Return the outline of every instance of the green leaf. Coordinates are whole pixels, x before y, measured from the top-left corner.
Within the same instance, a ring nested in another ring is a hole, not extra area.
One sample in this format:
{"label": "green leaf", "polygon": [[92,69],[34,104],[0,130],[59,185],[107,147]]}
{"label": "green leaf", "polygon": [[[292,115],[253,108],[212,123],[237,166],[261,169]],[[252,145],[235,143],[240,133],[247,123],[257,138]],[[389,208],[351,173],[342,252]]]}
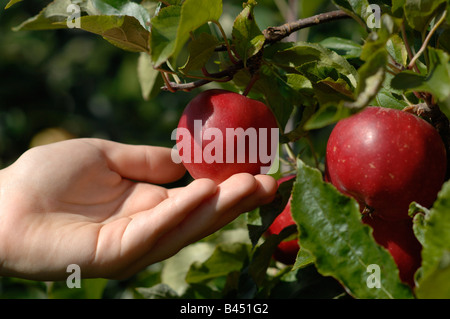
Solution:
{"label": "green leaf", "polygon": [[332,51],[318,44],[302,42],[298,42],[287,47],[283,45],[280,50],[275,53],[272,58],[274,62],[285,68],[294,68],[314,83],[318,81],[323,80],[330,76],[330,73],[334,73],[333,79],[344,78],[353,89],[357,84],[357,73],[353,66],[343,57]]}
{"label": "green leaf", "polygon": [[182,5],[180,21],[177,32],[173,53],[174,58],[176,58],[188,39],[190,33],[206,23],[210,21],[218,21],[222,13],[222,0],[185,0]]}
{"label": "green leaf", "polygon": [[[118,47],[122,49],[134,52],[148,52],[149,32],[138,19],[130,15],[124,15],[120,14],[114,15],[96,15],[99,11],[87,4],[80,8],[82,12],[86,12],[91,15],[81,15],[78,19],[79,27],[83,30],[100,35],[106,40]],[[23,30],[42,30],[68,28],[67,19],[72,17],[73,12],[67,10],[68,6],[73,3],[69,0],[56,0],[47,6],[37,15],[25,21],[22,24],[12,29],[16,31]],[[144,7],[140,7],[139,12],[145,11]],[[135,8],[137,7],[129,6]]]}
{"label": "green leaf", "polygon": [[159,74],[159,71],[154,68],[152,63],[151,58],[147,53],[142,52],[138,58],[137,71],[143,99],[148,100],[152,94],[152,91],[156,90],[159,91],[159,87],[156,85]]}
{"label": "green leaf", "polygon": [[366,23],[368,16],[373,13],[368,9],[370,4],[367,0],[333,0],[333,3],[337,6],[342,10],[343,10],[361,24],[365,26],[365,21]]}
{"label": "green leaf", "polygon": [[403,7],[405,3],[406,0],[392,0],[392,4],[391,11],[396,17],[398,17],[403,14]]}
{"label": "green leaf", "polygon": [[135,52],[148,52],[149,32],[143,28],[139,21],[130,16],[82,16],[80,19],[80,26],[83,30],[100,35],[101,36],[112,44],[124,50]]}
{"label": "green leaf", "polygon": [[11,7],[13,5],[19,2],[24,1],[22,0],[10,0],[5,7],[5,9],[7,9]]}
{"label": "green leaf", "polygon": [[299,109],[299,113],[301,113],[301,117],[299,121],[300,122],[293,124],[296,126],[292,130],[280,136],[280,143],[294,142],[305,136],[308,132],[305,126],[306,124],[310,119],[315,114],[316,108],[312,106],[306,106],[304,107]]}
{"label": "green leaf", "polygon": [[386,48],[388,52],[393,58],[395,61],[401,65],[405,66],[407,62],[408,56],[406,47],[401,37],[396,34],[393,34],[386,43]]}
{"label": "green leaf", "polygon": [[437,48],[444,50],[447,54],[450,54],[450,29],[446,29],[439,35],[438,39],[438,43]]}
{"label": "green leaf", "polygon": [[347,59],[355,58],[359,58],[361,54],[362,50],[362,46],[354,41],[348,39],[336,37],[328,37],[319,43],[326,48],[334,51],[341,56]]}
{"label": "green leaf", "polygon": [[392,108],[401,110],[402,109],[408,105],[402,98],[399,98],[395,97],[391,91],[383,87],[379,91],[376,96],[375,99],[374,103],[371,104],[374,106],[379,106],[387,108]]}
{"label": "green leaf", "polygon": [[225,276],[230,272],[240,270],[243,266],[245,261],[249,258],[250,250],[250,245],[242,243],[222,243],[217,245],[215,250],[211,256],[204,263],[196,262],[192,264],[186,276],[186,282],[191,284],[205,282],[215,278]]}
{"label": "green leaf", "polygon": [[397,19],[387,14],[382,14],[380,24],[380,29],[374,29],[369,35],[366,39],[362,49],[361,55],[361,59],[365,61],[369,60],[374,52],[384,49],[388,46],[388,41],[399,31],[402,21],[401,19]]}
{"label": "green leaf", "polygon": [[426,218],[429,214],[429,210],[426,208],[417,203],[414,202],[410,204],[409,211],[409,216],[413,217],[413,230],[415,235],[419,242],[423,245],[424,243],[424,235],[426,227]]}
{"label": "green leaf", "polygon": [[295,263],[293,267],[293,270],[300,269],[298,268],[303,268],[310,265],[314,263],[314,256],[308,251],[300,247],[300,249],[297,255]]}
{"label": "green leaf", "polygon": [[405,0],[403,5],[404,13],[406,19],[410,27],[416,30],[421,32],[425,30],[428,26],[432,19],[437,13],[442,11],[445,7],[447,0]]}
{"label": "green leaf", "polygon": [[288,238],[291,239],[290,236],[296,233],[297,229],[295,225],[290,226],[285,228],[277,235],[272,235],[267,238],[260,246],[256,247],[255,251],[252,258],[251,262],[248,268],[248,272],[257,286],[264,286],[267,273],[267,269],[269,266],[272,259],[273,254],[277,246],[284,240]]}
{"label": "green leaf", "polygon": [[144,7],[137,3],[126,0],[91,0],[94,6],[99,12],[102,15],[122,15],[131,16],[135,18],[140,22],[141,26],[149,31],[150,29],[150,16],[148,12]]}
{"label": "green leaf", "polygon": [[175,46],[175,41],[177,36],[177,32],[181,15],[181,7],[177,6],[170,6],[161,9],[158,15],[152,19],[152,24],[150,40],[151,55],[154,66],[158,67],[172,56]]}
{"label": "green leaf", "polygon": [[68,288],[65,281],[61,281],[53,282],[49,289],[48,297],[52,299],[101,299],[106,286],[108,282],[108,279],[98,278],[93,279],[81,279],[80,288]]}
{"label": "green leaf", "polygon": [[[423,232],[422,269],[422,279],[425,280],[427,276],[430,276],[439,266],[441,260],[446,252],[450,252],[450,213],[450,182],[446,182],[440,192],[436,201],[424,219],[425,227]],[[419,287],[421,283],[419,280]]]}
{"label": "green leaf", "polygon": [[244,4],[244,9],[237,17],[234,22],[232,32],[233,44],[240,58],[245,62],[250,57],[254,55],[261,50],[265,42],[265,38],[258,26],[257,26],[253,12],[254,7],[256,4],[256,0],[251,0]]}
{"label": "green leaf", "polygon": [[[67,7],[73,3],[69,0],[55,0],[49,4],[43,9],[35,16],[28,19],[23,22],[18,26],[13,28],[14,31],[27,30],[41,30],[58,29],[67,28],[66,22],[71,13],[67,12]],[[57,23],[62,22],[59,24]]]}
{"label": "green leaf", "polygon": [[[341,194],[330,184],[323,181],[321,172],[305,165],[302,161],[297,160],[297,178],[294,184],[293,194],[291,205],[293,217],[299,227],[300,246],[308,251],[313,255],[318,271],[325,276],[332,276],[340,282],[353,297],[360,298],[412,298],[411,289],[400,282],[396,265],[389,253],[375,242],[372,236],[370,227],[362,223],[358,205],[356,201]],[[367,284],[368,274],[368,265],[377,264],[380,268],[380,288],[369,288]]]}
{"label": "green leaf", "polygon": [[387,62],[387,51],[383,48],[372,53],[371,57],[358,69],[359,79],[358,85],[355,92],[356,100],[351,102],[346,102],[343,104],[347,107],[360,109],[368,105],[377,94],[382,85],[385,78],[385,70]]}
{"label": "green leaf", "polygon": [[392,79],[391,84],[393,88],[406,91],[411,90],[418,90],[428,92],[434,96],[442,110],[447,116],[450,116],[450,86],[447,84],[450,83],[450,55],[440,49],[428,48],[430,64],[430,68],[427,75],[418,74],[408,70],[398,74]]}
{"label": "green leaf", "polygon": [[442,257],[436,269],[423,280],[421,282],[416,291],[417,298],[422,299],[450,299],[450,252],[448,250],[444,252]]}
{"label": "green leaf", "polygon": [[181,72],[187,73],[192,70],[196,70],[200,69],[205,66],[205,65],[215,52],[215,49],[219,43],[218,39],[214,36],[207,33],[201,33],[200,35],[190,42],[188,46],[189,56],[188,60],[184,66],[180,68]]}
{"label": "green leaf", "polygon": [[189,38],[190,32],[194,31],[199,27],[210,21],[217,21],[220,17],[222,13],[222,0],[185,0],[181,6],[172,5],[161,9],[158,15],[152,19],[152,31],[150,43],[151,49],[152,60],[155,66],[158,67],[170,58],[175,60],[183,47]]}
{"label": "green leaf", "polygon": [[305,125],[305,129],[309,130],[322,128],[328,125],[332,124],[353,114],[359,110],[369,105],[372,100],[377,96],[383,83],[385,76],[385,68],[387,61],[387,54],[385,49],[382,49],[372,54],[369,60],[362,65],[358,70],[358,84],[354,94],[356,95],[356,100],[350,101],[344,97],[350,97],[350,90],[346,95],[343,88],[339,88],[338,83],[328,83],[336,92],[340,92],[341,96],[326,91],[323,87],[316,87],[317,95],[321,95],[318,100],[322,102],[320,109],[314,114],[310,118]]}
{"label": "green leaf", "polygon": [[264,234],[275,219],[285,208],[291,195],[291,193],[293,182],[293,178],[280,184],[277,191],[275,199],[271,203],[261,206],[255,210],[247,214],[247,227],[249,231],[249,235],[253,248],[257,244],[263,234]]}
{"label": "green leaf", "polygon": [[317,112],[316,111],[306,123],[305,126],[305,130],[310,130],[319,129],[337,122],[340,120],[350,116],[353,112],[353,110],[344,106],[344,101],[337,103],[333,103],[331,102],[327,104],[322,105]]}
{"label": "green leaf", "polygon": [[180,297],[189,289],[189,285],[185,279],[193,263],[197,263],[201,264],[207,260],[215,250],[215,246],[212,242],[204,241],[200,241],[185,247],[175,255],[167,259],[162,262],[161,278],[160,282],[169,285]]}

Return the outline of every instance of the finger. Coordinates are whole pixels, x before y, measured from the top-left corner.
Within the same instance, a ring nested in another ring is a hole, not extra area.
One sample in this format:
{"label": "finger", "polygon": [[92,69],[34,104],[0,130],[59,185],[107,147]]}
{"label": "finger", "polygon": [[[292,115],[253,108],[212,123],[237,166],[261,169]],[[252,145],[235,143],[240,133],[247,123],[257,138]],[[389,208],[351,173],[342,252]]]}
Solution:
{"label": "finger", "polygon": [[[188,241],[194,242],[215,232],[229,223],[243,213],[248,212],[260,206],[273,201],[278,187],[275,179],[270,176],[262,175],[254,176],[255,182],[255,187],[251,193],[243,196],[237,200],[233,199],[234,191],[234,184],[223,185],[222,194],[219,192],[211,200],[206,203],[198,213],[199,216],[189,217],[195,219],[195,228],[188,226],[192,231],[192,238]],[[211,218],[211,209],[216,209],[214,218]],[[182,222],[187,225],[194,222],[187,219]]]}
{"label": "finger", "polygon": [[203,233],[200,233],[197,238],[193,238],[193,242],[205,237],[227,225],[241,214],[244,213],[249,212],[263,205],[268,204],[274,200],[278,186],[275,179],[270,176],[263,175],[255,176],[258,184],[258,187],[256,191],[225,212],[223,212],[216,222],[216,223],[210,226],[208,225]]}
{"label": "finger", "polygon": [[150,264],[170,257],[188,244],[206,236],[226,225],[242,213],[251,210],[258,206],[273,200],[277,187],[276,181],[271,176],[258,176],[254,177],[248,174],[238,174],[219,185],[218,190],[215,194],[180,222],[179,226],[170,231],[162,237],[151,249],[148,255],[143,255],[141,259],[133,263],[132,267],[128,268],[131,272],[139,270]]}
{"label": "finger", "polygon": [[205,201],[215,194],[217,186],[212,180],[206,179],[199,179],[194,181],[184,188],[180,189],[176,197],[169,197],[153,209],[135,214],[123,234],[121,241],[121,248],[122,254],[126,254],[130,260],[132,260],[147,253],[158,239],[181,222],[189,212],[193,211]]}
{"label": "finger", "polygon": [[180,179],[185,173],[185,168],[181,163],[177,164],[172,158],[172,149],[164,147],[141,145],[132,145],[114,142],[106,140],[96,139],[87,139],[88,142],[96,145],[102,150],[108,162],[110,169],[116,172],[125,178],[159,184],[169,183]]}

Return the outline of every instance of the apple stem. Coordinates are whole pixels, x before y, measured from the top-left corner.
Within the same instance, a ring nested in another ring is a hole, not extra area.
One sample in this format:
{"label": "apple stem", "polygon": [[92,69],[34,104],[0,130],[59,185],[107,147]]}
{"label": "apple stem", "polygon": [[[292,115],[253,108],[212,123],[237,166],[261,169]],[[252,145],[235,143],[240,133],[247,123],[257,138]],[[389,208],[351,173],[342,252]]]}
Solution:
{"label": "apple stem", "polygon": [[373,214],[374,210],[374,209],[366,204],[365,205],[365,206],[362,212],[362,216],[371,216]]}

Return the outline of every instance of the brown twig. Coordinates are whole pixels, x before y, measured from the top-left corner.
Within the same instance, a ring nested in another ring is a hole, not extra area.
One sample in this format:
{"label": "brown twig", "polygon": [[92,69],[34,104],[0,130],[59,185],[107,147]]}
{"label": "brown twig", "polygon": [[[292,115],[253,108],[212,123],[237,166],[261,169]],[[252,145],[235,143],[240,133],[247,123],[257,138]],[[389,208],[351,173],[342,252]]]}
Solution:
{"label": "brown twig", "polygon": [[264,30],[263,33],[265,37],[265,44],[268,44],[279,41],[287,37],[294,32],[311,26],[318,25],[324,23],[341,19],[346,19],[351,17],[342,10],[336,10],[330,12],[322,13],[317,15],[302,19],[276,27],[270,27]]}
{"label": "brown twig", "polygon": [[[287,37],[291,34],[301,29],[320,24],[336,20],[350,18],[348,14],[341,10],[334,11],[323,13],[310,17],[291,22],[280,26],[270,27],[262,31],[265,38],[265,45],[267,45],[281,40]],[[252,66],[251,56],[245,63],[241,60],[237,61],[232,61],[234,64],[221,72],[209,74],[209,77],[219,79],[231,80],[237,72],[247,66]],[[188,83],[181,84],[170,82],[165,85],[162,90],[168,90],[172,91],[183,90],[188,91],[212,82],[212,79],[200,79],[200,80]],[[223,45],[215,49],[215,51],[222,51],[229,50],[229,46]]]}

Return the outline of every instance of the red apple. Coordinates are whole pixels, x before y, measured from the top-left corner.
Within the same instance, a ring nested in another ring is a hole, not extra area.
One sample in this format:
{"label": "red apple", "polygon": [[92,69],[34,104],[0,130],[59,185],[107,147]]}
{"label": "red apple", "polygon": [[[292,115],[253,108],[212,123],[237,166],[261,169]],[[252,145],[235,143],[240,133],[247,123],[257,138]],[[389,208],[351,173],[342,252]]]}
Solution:
{"label": "red apple", "polygon": [[410,218],[396,221],[390,221],[384,220],[376,216],[367,214],[363,217],[362,221],[372,227],[373,231],[373,236],[376,242],[388,250],[398,267],[400,279],[411,287],[415,287],[414,278],[414,274],[421,265],[421,252],[422,246],[415,236],[412,227],[412,221]]}
{"label": "red apple", "polygon": [[[281,242],[277,247],[274,253],[273,258],[278,261],[288,265],[294,264],[299,250],[298,239],[294,239]],[[284,228],[295,224],[295,222],[292,218],[291,210],[290,199],[289,200],[283,211],[277,216],[271,225],[268,229],[266,233],[268,235],[275,234],[279,234]],[[277,180],[279,186],[282,183],[295,177],[295,175],[289,175]]]}
{"label": "red apple", "polygon": [[182,162],[193,178],[209,178],[219,183],[234,174],[245,172],[254,175],[267,173],[275,158],[277,152],[278,138],[278,124],[271,110],[262,102],[249,98],[237,93],[219,89],[212,89],[203,92],[196,96],[186,107],[180,119],[176,133],[178,151]]}
{"label": "red apple", "polygon": [[435,129],[426,121],[412,114],[397,110],[378,107],[368,107],[359,113],[337,123],[329,138],[326,151],[326,174],[331,183],[337,187],[341,192],[352,196],[364,207],[369,206],[377,215],[387,219],[395,220],[407,218],[409,205],[413,200],[426,207],[430,207],[435,200],[445,178],[446,168],[446,150],[441,138]]}

